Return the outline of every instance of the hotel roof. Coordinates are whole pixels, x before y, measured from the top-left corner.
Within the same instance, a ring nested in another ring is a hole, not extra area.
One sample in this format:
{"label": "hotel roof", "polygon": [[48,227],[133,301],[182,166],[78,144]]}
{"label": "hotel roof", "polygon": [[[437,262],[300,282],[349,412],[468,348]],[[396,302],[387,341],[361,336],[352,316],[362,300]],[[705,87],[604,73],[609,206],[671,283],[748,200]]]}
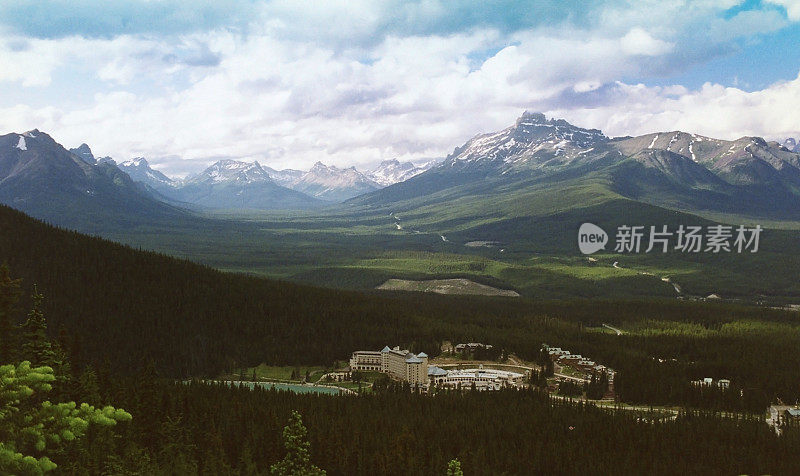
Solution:
{"label": "hotel roof", "polygon": [[445,376],[449,373],[447,371],[437,366],[429,366],[428,369],[428,375],[431,376]]}

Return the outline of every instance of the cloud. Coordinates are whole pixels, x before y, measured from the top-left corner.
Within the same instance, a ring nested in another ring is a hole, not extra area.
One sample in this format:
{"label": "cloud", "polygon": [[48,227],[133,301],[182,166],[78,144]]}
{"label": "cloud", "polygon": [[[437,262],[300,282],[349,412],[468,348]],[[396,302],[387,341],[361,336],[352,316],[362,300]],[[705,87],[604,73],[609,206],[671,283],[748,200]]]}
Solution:
{"label": "cloud", "polygon": [[66,70],[66,74],[83,69],[90,70],[98,79],[125,84],[136,78],[151,76],[162,81],[165,77],[190,68],[206,68],[216,66],[222,61],[219,53],[211,50],[206,34],[196,34],[188,36],[176,37],[167,41],[158,39],[124,35],[108,39],[74,36],[56,39],[44,39],[8,36],[6,41],[0,43],[0,83],[17,81],[27,87],[40,87],[50,85],[56,72]]}
{"label": "cloud", "polygon": [[578,124],[601,128],[609,135],[637,135],[660,131],[680,130],[717,138],[730,140],[746,136],[761,136],[770,139],[797,137],[800,133],[800,126],[795,119],[795,113],[800,107],[800,75],[791,81],[781,81],[761,90],[749,92],[737,88],[708,83],[697,90],[689,91],[682,87],[650,87],[640,84],[635,85],[620,83],[607,86],[604,92],[605,100],[594,107],[581,107],[578,100],[569,108],[554,108],[548,112],[556,117],[564,117]]}
{"label": "cloud", "polygon": [[629,55],[656,56],[665,54],[671,51],[675,47],[673,43],[663,41],[652,37],[648,32],[641,28],[636,27],[632,29],[624,36],[620,40],[622,52]]}
{"label": "cloud", "polygon": [[[475,134],[506,127],[525,109],[544,110],[586,126],[603,128],[615,135],[681,127],[711,135],[789,133],[792,114],[779,101],[795,105],[796,79],[750,93],[720,85],[648,87],[648,80],[687,71],[694,65],[737,50],[737,41],[780,29],[787,23],[777,8],[728,11],[742,2],[685,1],[540,2],[368,1],[354,0],[200,3],[196,10],[179,1],[113,2],[91,12],[96,3],[80,0],[72,12],[64,1],[51,3],[52,26],[45,25],[41,2],[24,1],[18,10],[0,5],[0,22],[6,30],[0,45],[0,64],[14,66],[0,69],[0,131],[42,128],[71,148],[85,141],[99,154],[124,159],[142,155],[167,172],[183,174],[223,157],[257,160],[274,167],[306,168],[318,160],[339,165],[368,165],[387,158],[415,159],[442,156]],[[732,112],[736,107],[749,111],[745,118]],[[62,93],[78,89],[80,99]]]}
{"label": "cloud", "polygon": [[776,5],[782,7],[786,10],[788,18],[793,21],[800,21],[800,0],[766,0],[766,3]]}

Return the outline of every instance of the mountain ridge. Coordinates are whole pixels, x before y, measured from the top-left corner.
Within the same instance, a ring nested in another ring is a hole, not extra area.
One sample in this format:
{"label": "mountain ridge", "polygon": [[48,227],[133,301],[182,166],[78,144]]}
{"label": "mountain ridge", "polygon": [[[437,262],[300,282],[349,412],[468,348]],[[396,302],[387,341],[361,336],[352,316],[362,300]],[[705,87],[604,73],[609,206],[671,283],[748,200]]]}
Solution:
{"label": "mountain ridge", "polygon": [[552,187],[576,180],[586,184],[599,183],[624,197],[691,212],[740,214],[778,219],[800,219],[800,156],[777,143],[754,137],[744,137],[730,142],[680,131],[658,132],[635,137],[609,138],[598,130],[575,126],[561,119],[547,119],[544,114],[525,112],[513,125],[499,131],[477,135],[452,151],[442,163],[408,180],[348,201],[350,206],[385,207],[429,207],[447,201],[497,197],[550,183]]}
{"label": "mountain ridge", "polygon": [[275,182],[264,168],[257,162],[245,162],[228,159],[224,159],[214,163],[201,172],[185,179],[166,194],[170,198],[208,209],[273,210],[306,209],[320,207],[322,202],[301,192],[287,188]]}
{"label": "mountain ridge", "polygon": [[96,161],[88,148],[79,148],[80,156],[67,150],[46,133],[35,129],[21,134],[11,133],[0,136],[0,202],[16,208],[37,218],[59,225],[86,231],[95,231],[111,224],[129,226],[154,220],[169,220],[184,217],[183,211],[155,199],[112,163]]}
{"label": "mountain ridge", "polygon": [[380,189],[380,185],[359,171],[353,166],[342,169],[332,165],[326,165],[318,161],[299,179],[292,184],[293,189],[323,200],[337,202]]}

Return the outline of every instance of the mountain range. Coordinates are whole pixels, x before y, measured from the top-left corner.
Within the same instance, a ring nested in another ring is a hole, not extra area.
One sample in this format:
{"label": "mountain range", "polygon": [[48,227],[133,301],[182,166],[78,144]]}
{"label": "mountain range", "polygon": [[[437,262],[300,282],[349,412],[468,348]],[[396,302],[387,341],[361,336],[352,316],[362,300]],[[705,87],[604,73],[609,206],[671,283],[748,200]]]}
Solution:
{"label": "mountain range", "polygon": [[0,202],[57,225],[93,231],[99,226],[131,226],[155,219],[171,220],[185,216],[185,212],[156,199],[112,163],[95,160],[88,147],[79,149],[78,153],[69,152],[46,134],[35,129],[21,134],[13,133],[0,136]]}
{"label": "mountain range", "polygon": [[196,175],[177,181],[150,167],[146,159],[137,158],[119,163],[108,157],[96,158],[86,143],[68,151],[43,132],[37,130],[0,136],[0,201],[51,222],[70,226],[102,220],[123,223],[144,219],[184,216],[184,208],[240,210],[245,209],[289,210],[318,208],[345,201],[344,207],[377,210],[403,210],[453,223],[474,221],[491,222],[525,215],[524,207],[535,204],[568,210],[614,198],[698,214],[727,214],[783,220],[800,218],[800,157],[795,139],[772,143],[758,137],[721,140],[680,131],[660,132],[634,137],[608,137],[599,130],[578,127],[562,119],[547,119],[542,113],[525,113],[511,126],[500,131],[478,135],[458,147],[442,161],[419,166],[390,159],[368,172],[316,163],[309,171],[272,169],[256,163],[222,159]]}
{"label": "mountain range", "polygon": [[353,167],[342,169],[335,166],[328,166],[320,162],[316,162],[311,169],[291,185],[294,189],[324,200],[337,202],[379,189],[381,186]]}
{"label": "mountain range", "polygon": [[786,138],[782,144],[782,146],[791,152],[800,153],[800,143],[797,139],[793,138]]}
{"label": "mountain range", "polygon": [[231,160],[220,160],[203,171],[180,182],[172,182],[170,188],[161,192],[169,198],[205,208],[239,210],[250,209],[304,209],[317,207],[322,204],[319,200],[297,191],[289,189],[276,183],[258,162],[249,163]]}
{"label": "mountain range", "polygon": [[[203,171],[184,180],[175,180],[150,167],[145,158],[137,158],[118,164],[119,168],[127,173],[136,181],[170,199],[209,208],[291,209],[316,207],[343,201],[407,179],[428,169],[434,162],[418,166],[410,162],[401,163],[397,159],[384,161],[376,168],[363,173],[354,167],[340,168],[318,162],[308,171],[289,169],[278,170],[253,162],[222,160],[213,164]],[[88,146],[84,144],[78,149],[72,149],[75,154],[87,153]]]}
{"label": "mountain range", "polygon": [[562,207],[585,205],[587,197],[613,196],[683,211],[706,213],[722,213],[783,219],[800,217],[800,156],[783,145],[756,137],[743,137],[733,141],[719,140],[679,131],[654,133],[636,137],[609,138],[597,129],[584,129],[559,119],[547,119],[542,113],[525,113],[511,126],[501,131],[478,135],[453,151],[442,163],[425,172],[400,183],[349,201],[350,205],[412,210],[448,202],[448,218],[453,221],[459,213],[453,202],[473,203],[476,196],[495,205],[475,207],[469,214],[480,208],[494,215],[509,215],[509,209],[523,206],[522,195],[532,199],[531,193],[551,194],[551,200],[570,194],[582,197],[583,203],[561,202]]}

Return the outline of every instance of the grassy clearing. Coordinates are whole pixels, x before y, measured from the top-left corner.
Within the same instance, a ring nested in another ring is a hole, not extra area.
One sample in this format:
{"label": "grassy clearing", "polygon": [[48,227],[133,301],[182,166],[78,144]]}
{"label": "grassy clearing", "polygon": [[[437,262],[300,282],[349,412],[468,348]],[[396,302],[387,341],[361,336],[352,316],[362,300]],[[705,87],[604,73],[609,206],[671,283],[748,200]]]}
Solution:
{"label": "grassy clearing", "polygon": [[421,292],[430,292],[442,294],[471,295],[496,296],[517,297],[520,295],[514,291],[504,290],[481,284],[465,279],[433,280],[416,281],[406,280],[391,279],[376,288],[378,289],[387,290],[412,291]]}
{"label": "grassy clearing", "polygon": [[[256,380],[267,380],[278,381],[299,382],[305,380],[307,374],[309,382],[317,382],[327,370],[323,367],[319,366],[272,366],[264,364],[254,367],[250,367],[242,370],[238,370],[232,375],[238,377],[242,374],[245,379],[251,379],[255,373]],[[295,373],[295,378],[292,377]]]}
{"label": "grassy clearing", "polygon": [[[687,295],[703,297],[713,293],[732,299],[760,300],[776,304],[800,302],[800,281],[785,279],[800,270],[800,256],[787,251],[797,249],[797,231],[769,230],[762,235],[762,248],[757,254],[657,254],[619,255],[609,252],[595,255],[596,263],[578,254],[575,244],[575,224],[588,220],[610,230],[620,224],[671,224],[688,220],[701,225],[704,220],[621,199],[604,190],[602,182],[588,187],[566,188],[556,198],[543,193],[534,186],[502,204],[463,199],[455,203],[410,203],[391,210],[366,211],[344,208],[319,212],[284,215],[274,212],[243,217],[219,216],[195,226],[183,223],[169,229],[141,228],[104,235],[111,239],[199,262],[223,270],[325,286],[367,290],[393,278],[413,280],[463,278],[494,287],[515,290],[523,296],[537,298],[600,297],[675,297],[677,292],[660,278],[669,276]],[[463,246],[469,241],[496,241],[500,244],[491,248]],[[404,230],[395,229],[395,216],[399,216]],[[612,268],[613,261],[619,261],[623,269]]]}

